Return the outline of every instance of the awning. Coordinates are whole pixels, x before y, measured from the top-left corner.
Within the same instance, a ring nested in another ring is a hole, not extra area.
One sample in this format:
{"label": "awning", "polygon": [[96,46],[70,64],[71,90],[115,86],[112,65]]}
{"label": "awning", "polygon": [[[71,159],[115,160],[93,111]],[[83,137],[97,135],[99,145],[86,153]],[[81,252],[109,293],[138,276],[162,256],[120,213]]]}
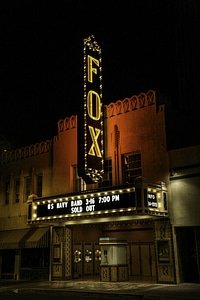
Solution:
{"label": "awning", "polygon": [[24,229],[12,230],[8,230],[0,232],[0,249],[9,249],[30,248],[39,248],[48,247],[49,245],[49,227],[43,227],[41,228],[34,228],[28,229],[30,228]]}
{"label": "awning", "polygon": [[44,227],[40,228],[30,229],[29,234],[30,232],[30,234],[24,242],[23,248],[39,248],[48,247],[49,245],[49,227]]}
{"label": "awning", "polygon": [[24,239],[22,238],[28,233],[29,229],[19,229],[17,230],[9,230],[0,232],[0,249],[16,249],[20,248],[20,241]]}

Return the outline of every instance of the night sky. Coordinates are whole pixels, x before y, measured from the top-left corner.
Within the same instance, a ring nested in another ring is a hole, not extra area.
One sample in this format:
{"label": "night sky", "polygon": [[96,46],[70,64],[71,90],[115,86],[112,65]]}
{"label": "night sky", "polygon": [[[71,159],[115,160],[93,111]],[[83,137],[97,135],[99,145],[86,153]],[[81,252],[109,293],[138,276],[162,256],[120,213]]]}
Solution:
{"label": "night sky", "polygon": [[93,34],[102,50],[103,82],[103,100],[105,104],[146,92],[151,89],[157,90],[166,95],[176,109],[198,115],[200,67],[200,48],[199,44],[200,30],[200,0],[128,0],[88,1],[84,0],[48,1],[30,1],[2,1],[0,5],[0,62],[1,86],[0,90],[1,108],[0,134],[7,138],[15,148],[53,138],[57,133],[57,123],[59,119],[63,119],[77,113],[77,109],[83,102],[83,39]]}

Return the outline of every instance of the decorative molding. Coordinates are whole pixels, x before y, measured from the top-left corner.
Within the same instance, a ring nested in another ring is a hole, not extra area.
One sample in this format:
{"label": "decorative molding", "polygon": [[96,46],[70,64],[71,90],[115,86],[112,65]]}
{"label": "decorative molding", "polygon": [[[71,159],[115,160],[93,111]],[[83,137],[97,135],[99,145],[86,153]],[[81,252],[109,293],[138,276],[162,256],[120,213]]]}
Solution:
{"label": "decorative molding", "polygon": [[155,104],[156,104],[156,91],[152,90],[150,90],[146,93],[141,93],[137,96],[135,95],[130,98],[126,98],[123,100],[117,100],[114,104],[113,102],[106,106],[106,117],[108,118],[113,116],[129,112],[142,108]]}
{"label": "decorative molding", "polygon": [[64,119],[60,119],[58,122],[58,132],[61,132],[72,129],[77,127],[77,116],[73,115],[71,117],[67,117],[63,120]]}
{"label": "decorative molding", "polygon": [[29,145],[31,146],[27,146],[20,148],[15,149],[17,150],[8,151],[2,154],[0,158],[0,163],[3,164],[19,160],[32,157],[41,154],[46,153],[51,151],[52,142],[51,140],[47,140],[39,143],[33,144]]}

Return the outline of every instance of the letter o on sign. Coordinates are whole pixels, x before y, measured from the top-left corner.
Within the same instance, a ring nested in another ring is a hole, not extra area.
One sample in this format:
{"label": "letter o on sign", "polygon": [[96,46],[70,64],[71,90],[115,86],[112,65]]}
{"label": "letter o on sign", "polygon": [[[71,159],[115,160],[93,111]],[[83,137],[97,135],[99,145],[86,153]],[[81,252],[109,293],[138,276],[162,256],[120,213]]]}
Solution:
{"label": "letter o on sign", "polygon": [[[95,91],[91,90],[88,93],[87,101],[87,105],[88,113],[89,117],[94,120],[99,120],[101,116],[101,103],[99,95]],[[95,108],[97,109],[94,109],[93,104],[95,104]],[[94,114],[95,112],[95,116]]]}

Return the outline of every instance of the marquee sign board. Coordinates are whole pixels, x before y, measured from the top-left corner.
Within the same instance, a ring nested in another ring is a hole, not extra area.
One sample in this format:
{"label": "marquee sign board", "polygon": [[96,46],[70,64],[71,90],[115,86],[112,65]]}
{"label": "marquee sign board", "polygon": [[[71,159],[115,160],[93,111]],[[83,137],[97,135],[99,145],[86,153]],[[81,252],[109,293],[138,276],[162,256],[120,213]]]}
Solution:
{"label": "marquee sign board", "polygon": [[84,102],[78,118],[78,175],[84,179],[86,183],[95,183],[102,179],[104,168],[104,150],[103,127],[103,116],[102,93],[102,70],[101,49],[95,40],[94,35],[84,39]]}
{"label": "marquee sign board", "polygon": [[53,216],[61,216],[65,217],[67,216],[74,215],[89,214],[93,212],[100,213],[106,212],[111,212],[114,210],[126,209],[135,207],[135,192],[124,193],[120,193],[116,191],[116,192],[111,195],[106,195],[96,196],[85,198],[83,197],[75,200],[57,199],[57,201],[50,201],[45,203],[41,203],[37,205],[37,218]]}
{"label": "marquee sign board", "polygon": [[158,206],[156,193],[148,193],[147,196],[147,206],[151,208],[157,208]]}
{"label": "marquee sign board", "polygon": [[[42,221],[48,219],[66,218],[77,217],[86,217],[90,215],[109,214],[117,213],[124,214],[131,211],[135,213],[137,212],[137,204],[135,192],[134,188],[129,189],[119,190],[113,190],[111,191],[92,194],[87,194],[55,198],[43,200],[35,201],[33,205],[32,217],[29,218],[36,221]],[[157,198],[156,193],[147,193],[149,213],[155,214],[155,212],[159,213],[158,209]]]}

